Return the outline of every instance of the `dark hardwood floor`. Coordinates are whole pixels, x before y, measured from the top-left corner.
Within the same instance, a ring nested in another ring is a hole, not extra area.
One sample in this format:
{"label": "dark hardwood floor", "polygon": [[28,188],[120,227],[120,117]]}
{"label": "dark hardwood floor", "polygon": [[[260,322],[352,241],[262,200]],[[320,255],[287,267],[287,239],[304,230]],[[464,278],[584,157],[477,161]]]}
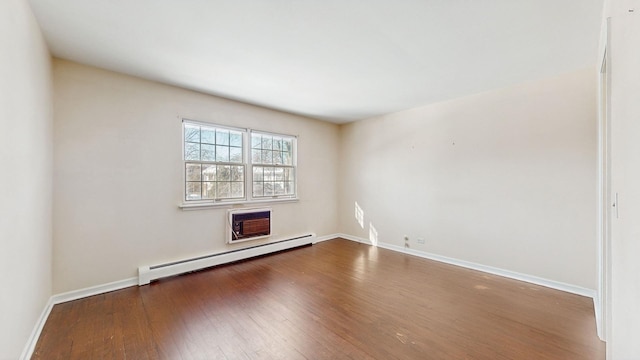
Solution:
{"label": "dark hardwood floor", "polygon": [[479,359],[604,359],[605,347],[596,334],[593,305],[591,299],[530,284],[406,255],[345,240],[331,240],[311,246],[155,282],[147,286],[130,288],[56,305],[53,309],[36,346],[32,359]]}

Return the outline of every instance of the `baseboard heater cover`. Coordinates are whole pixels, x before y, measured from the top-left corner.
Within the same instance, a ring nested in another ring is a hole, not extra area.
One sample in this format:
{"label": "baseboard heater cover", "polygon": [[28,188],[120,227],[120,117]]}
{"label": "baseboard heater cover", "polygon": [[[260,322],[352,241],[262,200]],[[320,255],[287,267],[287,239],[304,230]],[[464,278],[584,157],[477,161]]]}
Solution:
{"label": "baseboard heater cover", "polygon": [[242,260],[271,253],[307,245],[314,244],[316,235],[312,233],[291,238],[245,248],[233,250],[221,253],[173,262],[151,266],[140,266],[138,269],[138,285],[140,286],[148,284],[152,281],[162,278],[199,270],[236,261]]}

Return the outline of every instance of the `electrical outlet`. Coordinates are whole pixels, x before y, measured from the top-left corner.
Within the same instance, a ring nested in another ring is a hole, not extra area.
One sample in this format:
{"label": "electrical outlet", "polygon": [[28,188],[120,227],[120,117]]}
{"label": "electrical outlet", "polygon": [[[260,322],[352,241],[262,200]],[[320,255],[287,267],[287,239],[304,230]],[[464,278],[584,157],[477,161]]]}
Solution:
{"label": "electrical outlet", "polygon": [[425,239],[423,238],[417,238],[417,243],[420,244],[425,244]]}

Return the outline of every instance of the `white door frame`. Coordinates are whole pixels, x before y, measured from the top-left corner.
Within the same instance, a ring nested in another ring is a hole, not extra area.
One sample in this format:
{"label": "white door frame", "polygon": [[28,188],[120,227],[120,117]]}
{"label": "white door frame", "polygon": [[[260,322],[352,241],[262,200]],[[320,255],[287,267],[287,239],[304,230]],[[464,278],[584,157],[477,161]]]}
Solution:
{"label": "white door frame", "polygon": [[598,243],[597,250],[598,282],[597,297],[594,301],[598,335],[603,341],[607,341],[609,324],[609,312],[607,306],[610,302],[610,264],[611,210],[612,199],[611,194],[611,147],[610,100],[611,62],[609,56],[610,52],[608,48],[609,42],[609,31],[610,19],[607,19],[604,37],[604,44],[601,54],[601,64],[599,73],[598,92]]}

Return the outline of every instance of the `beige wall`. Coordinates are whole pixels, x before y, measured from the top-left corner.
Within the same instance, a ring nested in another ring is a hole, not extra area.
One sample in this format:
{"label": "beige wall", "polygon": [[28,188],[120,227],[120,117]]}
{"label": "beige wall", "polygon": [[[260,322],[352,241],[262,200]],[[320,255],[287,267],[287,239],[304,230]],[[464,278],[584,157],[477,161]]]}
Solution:
{"label": "beige wall", "polygon": [[54,181],[54,292],[59,293],[137,276],[137,267],[222,251],[230,248],[224,244],[226,207],[187,211],[177,208],[182,198],[181,117],[215,123],[297,135],[299,156],[298,181],[299,202],[273,204],[273,240],[307,232],[325,235],[337,232],[337,214],[335,202],[337,195],[338,125],[265,109],[56,59],[54,65],[55,124],[54,129],[55,162]]}
{"label": "beige wall", "polygon": [[52,162],[51,60],[37,25],[26,0],[2,0],[0,4],[0,205],[0,272],[3,276],[0,300],[0,359],[17,359],[26,343],[51,294],[51,227],[52,188],[51,184]]}
{"label": "beige wall", "polygon": [[[341,150],[339,208],[341,230],[350,235],[369,238],[369,224],[377,230],[379,242],[404,247],[403,235],[409,236],[411,249],[539,277],[589,289],[596,289],[596,179],[597,123],[595,69],[585,69],[556,77],[344,125],[341,135]],[[364,209],[364,228],[360,227],[353,216],[355,201]],[[426,244],[417,244],[417,237],[424,238]]]}
{"label": "beige wall", "polygon": [[[58,293],[136,276],[137,267],[229,249],[223,242],[225,208],[189,211],[180,210],[177,206],[181,199],[180,117],[300,135],[300,203],[275,204],[275,238],[311,231],[323,235],[340,232],[367,238],[370,222],[377,229],[380,241],[401,247],[407,234],[414,249],[593,289],[595,288],[596,112],[594,69],[587,69],[553,78],[354,123],[343,127],[227,100],[56,59],[54,64],[55,94],[55,140],[54,291]],[[356,200],[365,211],[365,229],[359,228],[352,214]],[[419,236],[425,239],[425,245],[415,242]],[[278,219],[294,219],[286,224]]]}

